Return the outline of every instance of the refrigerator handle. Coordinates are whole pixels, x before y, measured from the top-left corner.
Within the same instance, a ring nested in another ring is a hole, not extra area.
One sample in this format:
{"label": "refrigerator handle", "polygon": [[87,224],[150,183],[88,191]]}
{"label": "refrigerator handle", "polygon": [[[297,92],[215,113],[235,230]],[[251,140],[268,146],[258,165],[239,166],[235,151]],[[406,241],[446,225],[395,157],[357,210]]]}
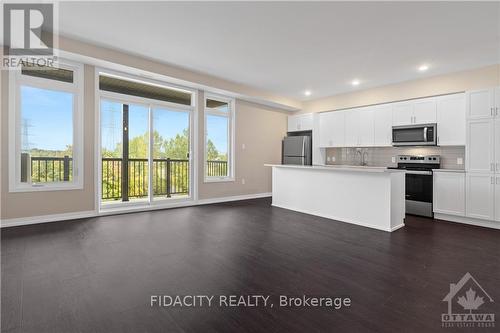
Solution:
{"label": "refrigerator handle", "polygon": [[303,142],[302,147],[302,155],[303,157],[302,162],[304,166],[306,162],[305,159],[305,147],[306,141],[305,136],[302,141]]}

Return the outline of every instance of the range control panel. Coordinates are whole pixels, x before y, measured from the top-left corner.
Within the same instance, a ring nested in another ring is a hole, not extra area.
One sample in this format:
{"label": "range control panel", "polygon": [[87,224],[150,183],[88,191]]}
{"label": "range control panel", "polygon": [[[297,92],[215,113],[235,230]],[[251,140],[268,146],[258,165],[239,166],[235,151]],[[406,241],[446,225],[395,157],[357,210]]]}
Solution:
{"label": "range control panel", "polygon": [[438,155],[432,155],[424,156],[418,155],[420,156],[410,155],[398,155],[397,158],[397,162],[400,163],[426,163],[439,164],[440,162],[440,156]]}

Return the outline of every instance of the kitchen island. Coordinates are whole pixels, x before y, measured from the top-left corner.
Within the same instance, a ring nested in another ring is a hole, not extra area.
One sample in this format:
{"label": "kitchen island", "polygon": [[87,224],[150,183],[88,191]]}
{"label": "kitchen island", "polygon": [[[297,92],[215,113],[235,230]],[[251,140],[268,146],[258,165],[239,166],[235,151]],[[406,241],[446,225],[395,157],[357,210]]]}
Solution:
{"label": "kitchen island", "polygon": [[381,167],[346,166],[314,166],[265,164],[272,168],[272,205],[278,207],[345,222],[390,232],[404,226],[405,210],[405,172],[401,170],[389,169]]}

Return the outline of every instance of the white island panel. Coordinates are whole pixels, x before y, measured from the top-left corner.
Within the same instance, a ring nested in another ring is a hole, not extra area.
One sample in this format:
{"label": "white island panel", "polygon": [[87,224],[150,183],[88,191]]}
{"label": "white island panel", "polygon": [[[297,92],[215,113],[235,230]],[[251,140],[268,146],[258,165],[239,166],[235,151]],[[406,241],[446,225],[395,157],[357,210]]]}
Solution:
{"label": "white island panel", "polygon": [[273,165],[273,195],[272,202],[273,206],[284,208],[301,212],[386,231],[393,231],[404,226],[405,208],[405,173],[398,170],[389,170],[385,168],[355,167],[340,167]]}

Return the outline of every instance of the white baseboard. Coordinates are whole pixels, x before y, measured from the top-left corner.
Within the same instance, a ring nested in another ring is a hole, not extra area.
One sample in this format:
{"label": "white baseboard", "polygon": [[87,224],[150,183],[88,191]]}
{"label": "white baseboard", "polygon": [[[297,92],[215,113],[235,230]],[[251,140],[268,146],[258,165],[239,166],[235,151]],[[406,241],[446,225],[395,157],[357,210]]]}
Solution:
{"label": "white baseboard", "polygon": [[442,220],[446,221],[459,223],[471,225],[496,229],[500,229],[500,222],[485,220],[478,219],[474,218],[459,216],[444,214],[439,213],[435,213],[434,215],[434,219]]}
{"label": "white baseboard", "polygon": [[337,217],[310,211],[302,209],[292,208],[279,205],[273,203],[272,206],[289,210],[307,214],[310,215],[317,216],[325,218],[344,223],[347,223],[360,226],[378,230],[382,231],[391,232],[400,228],[404,226],[404,224],[397,226],[393,228],[382,228],[382,227],[367,223],[352,220],[346,219],[342,219]]}
{"label": "white baseboard", "polygon": [[404,223],[401,224],[390,228],[391,233],[392,232],[401,228],[405,226]]}
{"label": "white baseboard", "polygon": [[241,195],[225,197],[214,198],[204,199],[199,199],[196,204],[201,205],[217,203],[235,201],[254,199],[263,198],[272,196],[272,195],[271,191],[266,193],[250,194],[246,195]]}
{"label": "white baseboard", "polygon": [[17,218],[5,219],[1,220],[1,228],[8,227],[27,225],[33,224],[54,222],[58,221],[67,220],[73,220],[85,218],[94,217],[98,214],[94,211],[83,211],[79,212],[56,214]]}
{"label": "white baseboard", "polygon": [[99,212],[93,211],[86,211],[70,213],[56,214],[39,216],[5,219],[1,220],[0,225],[1,228],[34,224],[54,222],[58,221],[79,219],[93,217],[128,213],[132,213],[173,208],[219,203],[232,201],[236,201],[254,199],[268,197],[272,196],[272,193],[262,193],[215,198],[203,199],[196,201],[173,202],[165,205],[151,206],[124,207],[121,209],[117,207]]}

